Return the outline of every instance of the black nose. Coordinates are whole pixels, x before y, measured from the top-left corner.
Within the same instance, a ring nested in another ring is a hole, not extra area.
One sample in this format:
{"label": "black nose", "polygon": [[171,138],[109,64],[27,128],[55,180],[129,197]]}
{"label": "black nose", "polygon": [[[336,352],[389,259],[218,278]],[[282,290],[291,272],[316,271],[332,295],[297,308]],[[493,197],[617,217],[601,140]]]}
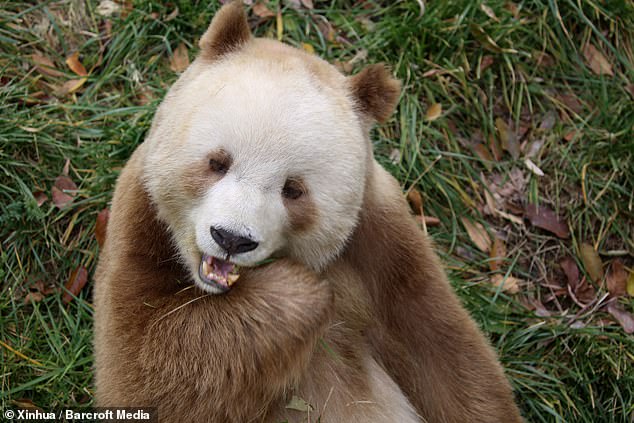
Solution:
{"label": "black nose", "polygon": [[226,251],[229,255],[233,255],[254,250],[258,245],[258,243],[249,238],[240,236],[227,230],[211,227],[210,230],[212,237],[218,245]]}

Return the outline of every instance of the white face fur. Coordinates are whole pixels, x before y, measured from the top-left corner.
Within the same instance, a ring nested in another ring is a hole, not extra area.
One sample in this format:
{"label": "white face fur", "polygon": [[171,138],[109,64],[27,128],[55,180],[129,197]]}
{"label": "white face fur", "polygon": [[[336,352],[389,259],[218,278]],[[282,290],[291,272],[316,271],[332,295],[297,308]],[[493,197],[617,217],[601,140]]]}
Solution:
{"label": "white face fur", "polygon": [[224,259],[228,254],[211,235],[211,228],[220,228],[258,243],[257,248],[229,256],[230,261],[241,266],[253,266],[269,257],[290,256],[316,270],[321,269],[339,253],[354,230],[362,202],[369,148],[365,133],[346,91],[345,77],[328,73],[328,80],[310,71],[303,58],[295,53],[273,60],[253,54],[247,49],[216,63],[194,63],[171,90],[158,112],[146,146],[148,152],[145,164],[146,185],[158,209],[159,217],[169,225],[181,257],[191,271],[192,279],[202,288],[210,292],[219,291],[199,278],[199,268],[202,254]]}

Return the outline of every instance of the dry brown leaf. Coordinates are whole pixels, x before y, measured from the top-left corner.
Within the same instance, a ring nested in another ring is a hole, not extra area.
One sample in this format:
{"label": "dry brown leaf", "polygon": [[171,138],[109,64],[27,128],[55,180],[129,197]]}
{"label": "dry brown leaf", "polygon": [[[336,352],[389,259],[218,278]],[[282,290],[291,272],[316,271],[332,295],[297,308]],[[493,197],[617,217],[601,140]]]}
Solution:
{"label": "dry brown leaf", "polygon": [[601,260],[598,254],[592,246],[586,243],[582,243],[579,251],[581,260],[587,273],[592,281],[598,284],[600,282],[603,275],[603,265]]}
{"label": "dry brown leaf", "polygon": [[164,22],[168,22],[171,21],[176,18],[179,14],[179,8],[176,6],[173,11],[168,14],[164,20]]}
{"label": "dry brown leaf", "polygon": [[58,70],[57,70],[53,61],[47,57],[36,53],[31,55],[31,59],[36,67],[36,70],[42,74],[50,76],[55,77],[63,76],[64,74]]}
{"label": "dry brown leaf", "polygon": [[519,285],[522,281],[510,275],[505,278],[504,275],[496,274],[491,277],[491,283],[496,287],[501,287],[503,291],[512,294],[517,294],[519,291]]}
{"label": "dry brown leaf", "polygon": [[481,159],[484,166],[490,171],[492,170],[492,163],[494,159],[486,146],[482,143],[476,143],[472,147],[476,155]]}
{"label": "dry brown leaf", "polygon": [[264,3],[259,2],[255,4],[254,4],[252,9],[254,14],[259,17],[265,19],[267,19],[275,17],[275,13],[268,8]]}
{"label": "dry brown leaf", "polygon": [[23,303],[28,304],[34,302],[40,302],[44,299],[44,295],[42,293],[38,292],[29,292],[24,298]]}
{"label": "dry brown leaf", "polygon": [[79,57],[79,52],[75,52],[67,57],[65,61],[67,65],[73,72],[79,76],[87,76],[88,74],[84,65],[80,62]]}
{"label": "dry brown leaf", "polygon": [[586,60],[588,65],[593,72],[597,75],[606,75],[613,76],[612,66],[611,65],[601,51],[598,50],[595,46],[588,42],[585,46],[583,50],[583,54]]}
{"label": "dry brown leaf", "polygon": [[553,128],[555,124],[557,119],[557,115],[555,111],[553,110],[549,110],[543,117],[539,127],[540,130],[548,131],[552,129]]}
{"label": "dry brown leaf", "polygon": [[489,252],[491,247],[491,240],[486,230],[483,225],[477,222],[472,222],[468,219],[466,217],[462,217],[461,220],[471,240],[481,251],[485,252]]}
{"label": "dry brown leaf", "polygon": [[15,399],[11,400],[11,403],[17,407],[21,409],[38,410],[43,412],[44,410],[36,405],[33,401],[27,398],[17,398],[19,399]]}
{"label": "dry brown leaf", "polygon": [[502,118],[496,118],[495,123],[500,139],[502,148],[510,153],[513,158],[515,159],[519,158],[520,152],[520,147],[519,142],[515,133],[507,124]]}
{"label": "dry brown leaf", "polygon": [[551,67],[555,64],[555,59],[554,61],[553,57],[546,53],[542,52],[538,52],[534,54],[533,55],[537,66],[546,68]]}
{"label": "dry brown leaf", "polygon": [[415,215],[421,216],[423,212],[423,202],[421,192],[415,188],[413,188],[408,191],[407,195],[407,199]]}
{"label": "dry brown leaf", "polygon": [[488,137],[488,141],[489,147],[496,161],[500,161],[501,160],[503,156],[503,152],[497,139],[492,133],[489,133]]}
{"label": "dry brown leaf", "polygon": [[486,69],[487,69],[494,63],[494,59],[493,56],[489,55],[485,55],[482,59],[480,63],[479,70],[481,75]]}
{"label": "dry brown leaf", "polygon": [[560,238],[565,239],[570,236],[570,232],[567,223],[559,218],[554,211],[543,205],[538,206],[533,204],[527,204],[524,210],[526,218],[535,226],[546,230],[556,235]]}
{"label": "dry brown leaf", "polygon": [[530,158],[526,157],[524,161],[525,166],[534,174],[540,177],[544,177],[544,173]]}
{"label": "dry brown leaf", "polygon": [[613,304],[608,305],[607,310],[619,323],[627,334],[631,334],[634,333],[634,316],[630,313],[626,311],[619,305],[615,303],[611,303]]}
{"label": "dry brown leaf", "polygon": [[440,219],[436,217],[430,216],[422,216],[421,218],[426,226],[436,226],[440,225]]}
{"label": "dry brown leaf", "polygon": [[554,97],[568,108],[574,112],[574,113],[579,114],[583,111],[583,105],[575,94],[571,93],[566,94],[558,94]]}
{"label": "dry brown leaf", "polygon": [[38,207],[41,207],[48,199],[48,197],[44,191],[38,190],[39,191],[35,191],[32,193],[37,203]]}
{"label": "dry brown leaf", "polygon": [[66,81],[62,86],[57,88],[54,93],[56,96],[61,97],[74,93],[82,87],[88,78],[84,77],[79,79],[74,79]]}
{"label": "dry brown leaf", "polygon": [[496,15],[494,11],[487,5],[483,3],[479,5],[481,9],[488,17],[497,22],[499,22],[499,20]]}
{"label": "dry brown leaf", "polygon": [[489,267],[491,271],[495,271],[501,269],[504,263],[507,253],[506,245],[502,239],[496,236],[493,242],[490,253]]}
{"label": "dry brown leaf", "polygon": [[578,132],[575,130],[571,130],[564,135],[563,138],[565,141],[569,142],[573,139],[574,139]]}
{"label": "dry brown leaf", "polygon": [[577,265],[575,261],[572,257],[567,256],[562,259],[559,263],[565,274],[566,275],[568,284],[574,292],[579,286],[580,280],[580,273]]}
{"label": "dry brown leaf", "polygon": [[427,109],[426,116],[426,120],[430,121],[434,121],[435,120],[442,114],[442,105],[439,103],[434,103]]}
{"label": "dry brown leaf", "polygon": [[62,298],[64,303],[68,304],[73,298],[77,296],[86,284],[88,279],[88,272],[82,265],[72,271],[69,279],[65,286],[67,290],[64,293]]}
{"label": "dry brown leaf", "polygon": [[170,58],[170,69],[175,72],[179,73],[184,71],[190,64],[187,46],[181,42],[173,52],[173,54]]}
{"label": "dry brown leaf", "polygon": [[616,259],[612,264],[609,271],[606,276],[606,282],[607,288],[610,293],[615,296],[624,296],[627,292],[627,285],[628,273],[624,266],[622,260]]}
{"label": "dry brown leaf", "polygon": [[71,203],[76,195],[77,187],[75,183],[67,176],[61,175],[56,178],[54,184],[52,188],[52,200],[55,206],[61,209]]}
{"label": "dry brown leaf", "polygon": [[103,248],[106,238],[106,233],[110,212],[107,207],[99,212],[96,219],[95,230],[95,237],[97,241],[100,248]]}

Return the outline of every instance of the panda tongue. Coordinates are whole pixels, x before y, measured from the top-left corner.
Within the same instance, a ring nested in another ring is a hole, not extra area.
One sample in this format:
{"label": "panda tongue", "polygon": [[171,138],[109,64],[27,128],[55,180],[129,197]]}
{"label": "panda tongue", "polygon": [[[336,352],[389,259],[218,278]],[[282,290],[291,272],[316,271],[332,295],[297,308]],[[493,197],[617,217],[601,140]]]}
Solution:
{"label": "panda tongue", "polygon": [[214,257],[211,264],[214,272],[221,275],[226,278],[228,274],[234,270],[235,266],[233,263],[219,259]]}

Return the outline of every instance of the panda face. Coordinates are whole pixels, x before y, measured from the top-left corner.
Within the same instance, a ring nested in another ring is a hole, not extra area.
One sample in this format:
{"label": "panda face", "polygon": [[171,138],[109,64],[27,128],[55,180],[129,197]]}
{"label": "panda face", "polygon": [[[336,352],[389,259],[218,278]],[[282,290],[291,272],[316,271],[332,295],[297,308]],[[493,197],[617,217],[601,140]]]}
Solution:
{"label": "panda face", "polygon": [[263,49],[281,47],[264,42],[253,46],[212,65],[195,63],[175,86],[160,109],[148,141],[149,154],[146,161],[147,187],[158,207],[160,217],[170,226],[181,257],[188,266],[197,285],[209,292],[226,292],[237,278],[239,267],[255,266],[268,259],[281,256],[291,257],[318,271],[337,256],[354,230],[363,199],[366,171],[371,153],[363,126],[346,91],[346,79],[324,62],[305,57],[289,47],[268,56],[262,56]]}

